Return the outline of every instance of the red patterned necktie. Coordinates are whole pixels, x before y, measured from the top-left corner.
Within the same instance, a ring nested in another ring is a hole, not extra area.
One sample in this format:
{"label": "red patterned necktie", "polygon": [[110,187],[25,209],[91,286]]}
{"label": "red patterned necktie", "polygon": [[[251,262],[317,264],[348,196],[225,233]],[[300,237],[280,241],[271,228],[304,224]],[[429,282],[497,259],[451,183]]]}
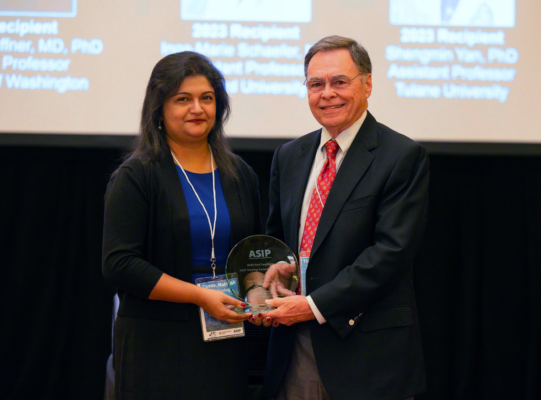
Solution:
{"label": "red patterned necktie", "polygon": [[[301,252],[309,252],[311,250],[323,208],[336,175],[336,157],[339,147],[338,143],[333,139],[325,143],[327,155],[326,159],[317,180],[316,185],[311,197],[303,232],[300,249]],[[300,292],[301,285],[299,284],[297,291]]]}

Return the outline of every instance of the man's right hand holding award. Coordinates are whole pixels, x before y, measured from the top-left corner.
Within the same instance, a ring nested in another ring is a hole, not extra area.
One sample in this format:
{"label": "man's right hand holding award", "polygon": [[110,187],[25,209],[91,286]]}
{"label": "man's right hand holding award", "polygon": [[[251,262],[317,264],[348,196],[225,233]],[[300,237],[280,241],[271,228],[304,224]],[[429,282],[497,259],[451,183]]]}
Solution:
{"label": "man's right hand holding award", "polygon": [[[254,288],[247,293],[247,302],[250,304],[266,304],[273,307],[277,307],[279,305],[272,304],[272,300],[277,300],[296,295],[295,291],[291,290],[291,286],[292,276],[297,273],[297,265],[284,262],[281,262],[270,266],[265,274],[260,277],[261,281],[260,287]],[[249,321],[256,325],[263,325],[269,327],[272,323],[272,318],[268,316],[268,310],[265,315],[259,314],[254,314]],[[275,327],[279,323],[275,321]]]}

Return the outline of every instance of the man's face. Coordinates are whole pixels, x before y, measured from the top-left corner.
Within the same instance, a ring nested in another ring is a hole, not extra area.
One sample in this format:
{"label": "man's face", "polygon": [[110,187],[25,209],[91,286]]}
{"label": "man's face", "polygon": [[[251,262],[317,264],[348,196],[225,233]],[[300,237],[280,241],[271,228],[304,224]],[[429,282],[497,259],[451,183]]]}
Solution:
{"label": "man's face", "polygon": [[320,51],[313,56],[307,68],[307,81],[325,81],[323,90],[315,93],[308,90],[308,98],[311,111],[318,122],[328,130],[332,137],[336,137],[339,133],[348,128],[361,117],[368,106],[367,100],[371,94],[372,87],[371,74],[357,76],[347,88],[334,89],[329,82],[340,78],[353,78],[360,73],[346,48],[328,51]]}

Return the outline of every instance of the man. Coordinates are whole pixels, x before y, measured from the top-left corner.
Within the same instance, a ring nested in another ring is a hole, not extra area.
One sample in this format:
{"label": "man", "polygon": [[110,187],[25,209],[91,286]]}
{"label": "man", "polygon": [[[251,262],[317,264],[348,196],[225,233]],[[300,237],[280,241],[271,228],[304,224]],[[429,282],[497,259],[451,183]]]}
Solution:
{"label": "man", "polygon": [[299,253],[305,272],[301,274],[302,295],[269,300],[276,309],[267,313],[274,326],[270,341],[263,397],[270,399],[325,399],[402,400],[425,391],[424,367],[412,279],[412,265],[421,241],[427,213],[429,164],[425,149],[415,142],[377,122],[367,109],[372,89],[371,64],[368,53],[353,40],[332,35],[321,40],[310,49],[305,58],[305,75],[310,109],[322,128],[278,148],[273,158],[270,189],[270,210],[266,233],[282,240]]}

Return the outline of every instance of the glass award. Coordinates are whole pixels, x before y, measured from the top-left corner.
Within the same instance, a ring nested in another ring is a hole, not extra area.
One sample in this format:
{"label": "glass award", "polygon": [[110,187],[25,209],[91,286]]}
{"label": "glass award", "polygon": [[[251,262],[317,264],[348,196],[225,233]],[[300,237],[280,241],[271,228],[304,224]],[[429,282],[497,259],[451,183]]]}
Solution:
{"label": "glass award", "polygon": [[235,285],[229,284],[234,296],[247,304],[247,308],[237,308],[236,312],[263,312],[274,308],[266,304],[264,300],[295,295],[299,280],[299,268],[297,259],[293,251],[284,243],[273,237],[265,235],[255,235],[246,238],[239,242],[231,251],[226,262],[225,273],[228,282],[235,282]]}

